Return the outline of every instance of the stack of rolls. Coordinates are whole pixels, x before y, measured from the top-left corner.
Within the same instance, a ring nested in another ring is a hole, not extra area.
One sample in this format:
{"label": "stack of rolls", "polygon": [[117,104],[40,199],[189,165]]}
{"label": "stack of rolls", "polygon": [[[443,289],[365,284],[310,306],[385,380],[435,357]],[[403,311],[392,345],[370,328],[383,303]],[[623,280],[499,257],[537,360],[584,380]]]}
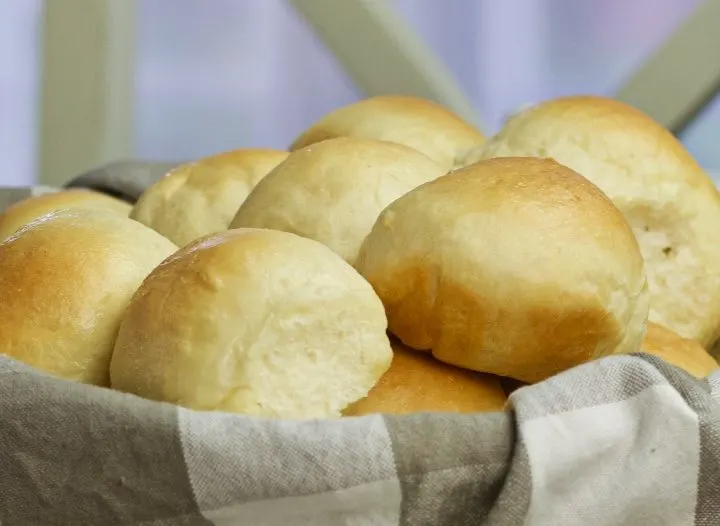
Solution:
{"label": "stack of rolls", "polygon": [[239,148],[181,165],[150,187],[133,206],[91,191],[73,190],[18,203],[0,218],[0,353],[66,379],[105,387],[198,410],[217,410],[271,418],[334,418],[433,411],[464,413],[503,410],[511,391],[596,359],[637,352],[649,353],[701,379],[719,366],[706,350],[720,338],[720,236],[720,194],[676,139],[645,115],[616,101],[594,97],[563,98],[525,109],[490,138],[437,104],[412,97],[389,96],[367,99],[329,113],[300,134],[287,151]]}

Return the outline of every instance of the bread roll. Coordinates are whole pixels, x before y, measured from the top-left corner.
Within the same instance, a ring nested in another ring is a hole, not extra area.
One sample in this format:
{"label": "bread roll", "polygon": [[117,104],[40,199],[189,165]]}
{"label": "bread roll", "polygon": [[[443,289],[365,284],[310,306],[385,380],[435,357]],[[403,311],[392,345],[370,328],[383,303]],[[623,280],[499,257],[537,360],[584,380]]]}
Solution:
{"label": "bread roll", "polygon": [[586,361],[613,353],[617,349],[638,350],[645,328],[648,306],[643,261],[631,229],[607,197],[586,179],[554,161],[529,158],[509,158],[481,162],[423,185],[386,207],[363,245],[356,265],[385,303],[390,329],[407,345],[418,350],[430,350],[441,361],[467,368],[532,383]]}
{"label": "bread roll", "polygon": [[577,171],[597,185],[612,199],[631,225],[638,239],[645,261],[650,293],[650,319],[686,337],[696,339],[707,347],[720,336],[720,197],[712,182],[675,137],[644,114],[620,102],[596,97],[569,97],[548,102],[529,109],[509,120],[503,129],[482,148],[468,158],[468,162],[496,157],[528,156],[551,157]]}
{"label": "bread roll", "polygon": [[256,184],[270,171],[288,157],[288,152],[266,149],[241,149],[204,158],[192,163],[179,166],[144,192],[132,210],[131,217],[155,230],[181,246],[206,235],[225,231],[242,203]]}
{"label": "bread roll", "polygon": [[351,267],[322,244],[283,231],[237,229],[203,238],[185,247],[158,267],[145,281],[129,307],[119,333],[111,365],[112,387],[151,399],[165,401],[200,410],[219,410],[269,417],[291,418],[338,417],[343,408],[366,395],[390,365],[392,353],[386,331],[387,321],[382,304],[370,285]]}
{"label": "bread roll", "polygon": [[408,414],[418,412],[448,412],[467,413],[493,411],[502,411],[507,398],[497,378],[444,364],[428,355],[405,349],[402,345],[396,344],[390,368],[366,397],[351,405],[342,412],[346,416],[360,416],[373,413],[396,414]]}
{"label": "bread roll", "polygon": [[445,108],[431,101],[409,96],[387,95],[366,99],[338,109],[324,116],[296,139],[291,146],[291,150],[300,149],[327,139],[339,137],[350,137],[382,140],[403,144],[424,153],[441,165],[446,171],[458,165],[469,151],[482,144],[485,139],[481,132]]}
{"label": "bread roll", "polygon": [[231,224],[232,228],[256,227],[287,231],[321,242],[352,264],[357,256],[360,245],[385,206],[412,189],[446,173],[442,168],[426,156],[406,146],[388,142],[365,139],[337,138],[292,153],[287,160],[259,183],[241,206]]}
{"label": "bread roll", "polygon": [[132,206],[124,201],[96,191],[81,189],[73,189],[30,197],[14,204],[5,210],[0,216],[0,242],[9,237],[22,227],[40,217],[49,213],[65,209],[94,209],[111,211],[127,217],[131,210]]}
{"label": "bread roll", "polygon": [[659,357],[668,363],[684,370],[695,377],[704,378],[708,376],[719,367],[718,363],[703,346],[693,340],[681,337],[674,332],[657,324],[649,322],[646,334],[642,343],[641,351]]}
{"label": "bread roll", "polygon": [[27,225],[0,245],[0,353],[21,361],[57,376],[84,383],[107,386],[110,358],[122,315],[136,289],[153,268],[178,248],[171,242],[145,226],[113,212],[76,209],[55,212]]}

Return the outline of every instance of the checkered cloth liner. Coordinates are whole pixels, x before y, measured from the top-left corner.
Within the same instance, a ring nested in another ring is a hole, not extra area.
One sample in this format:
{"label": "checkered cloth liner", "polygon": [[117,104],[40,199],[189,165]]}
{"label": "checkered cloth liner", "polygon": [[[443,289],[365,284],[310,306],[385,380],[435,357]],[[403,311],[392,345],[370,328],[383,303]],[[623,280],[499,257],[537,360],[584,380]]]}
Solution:
{"label": "checkered cloth liner", "polygon": [[425,525],[649,526],[720,525],[720,370],[707,380],[698,380],[648,355],[624,355],[594,361],[514,393],[504,414],[420,414],[405,416],[371,416],[324,421],[274,421],[221,413],[202,413],[49,377],[21,364],[0,356],[0,526],[84,525],[250,525],[254,526]]}
{"label": "checkered cloth liner", "polygon": [[539,525],[717,526],[720,522],[720,372],[701,382],[650,356],[611,357],[578,367],[542,383],[515,391],[506,413],[469,415],[421,414],[406,416],[371,416],[330,421],[272,421],[221,413],[196,412],[119,393],[47,377],[15,361],[0,359],[0,522],[3,526],[78,525],[251,525],[255,526],[322,525]]}
{"label": "checkered cloth liner", "polygon": [[119,161],[93,169],[71,180],[66,186],[70,188],[91,188],[126,200],[134,203],[143,191],[151,184],[163,176],[179,163],[160,162]]}

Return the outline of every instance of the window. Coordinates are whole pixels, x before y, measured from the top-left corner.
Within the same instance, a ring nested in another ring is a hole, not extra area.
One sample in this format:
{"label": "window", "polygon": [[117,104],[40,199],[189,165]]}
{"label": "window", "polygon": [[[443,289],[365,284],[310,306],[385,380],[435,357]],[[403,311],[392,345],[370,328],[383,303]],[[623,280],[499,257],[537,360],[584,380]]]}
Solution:
{"label": "window", "polygon": [[298,133],[327,111],[358,99],[360,95],[330,53],[289,6],[281,0],[212,0],[176,0],[172,2],[141,0],[137,84],[136,150],[139,157],[155,159],[175,159],[190,158],[241,146],[258,146],[286,148]]}
{"label": "window", "polygon": [[580,2],[573,0],[504,0],[500,2],[463,0],[396,0],[396,5],[418,31],[452,70],[480,111],[491,130],[497,130],[505,116],[521,105],[559,96],[582,93],[610,95],[677,26],[702,0],[606,0],[595,2]]}
{"label": "window", "polygon": [[41,5],[40,0],[10,0],[0,4],[0,152],[3,156],[2,169],[0,173],[0,186],[25,186],[33,183],[35,177],[39,66],[38,58]]}
{"label": "window", "polygon": [[[135,155],[140,158],[159,160],[182,160],[240,146],[285,147],[301,130],[327,111],[362,97],[330,52],[284,0],[176,0],[169,2],[138,0],[138,35],[135,104]],[[394,0],[395,5],[454,73],[492,130],[497,130],[507,114],[523,104],[574,92],[610,94],[702,0],[605,0],[601,2],[579,2],[575,0]],[[42,0],[8,0],[0,6],[0,150],[4,156],[0,185],[27,185],[36,178],[39,113],[39,43]],[[720,134],[720,103],[716,102],[684,133],[682,138],[704,167],[720,170],[720,151],[714,138]]]}

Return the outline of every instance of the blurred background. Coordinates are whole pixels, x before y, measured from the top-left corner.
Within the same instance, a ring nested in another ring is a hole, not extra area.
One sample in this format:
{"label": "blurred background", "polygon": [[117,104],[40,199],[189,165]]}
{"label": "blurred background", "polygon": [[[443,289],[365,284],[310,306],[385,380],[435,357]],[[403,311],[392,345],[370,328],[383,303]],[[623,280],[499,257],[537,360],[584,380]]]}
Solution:
{"label": "blurred background", "polygon": [[[132,154],[135,158],[167,161],[182,160],[241,146],[286,147],[298,133],[327,111],[363,96],[328,49],[296,11],[283,0],[135,0],[133,62]],[[699,4],[701,0],[389,0],[449,68],[489,130],[496,131],[505,116],[521,105],[565,94],[589,93],[610,95],[657,48]],[[0,186],[27,185],[39,181],[43,37],[43,15],[48,3],[62,0],[3,0],[0,4],[0,152],[3,156]],[[712,102],[681,135],[681,139],[704,166],[712,171],[720,168],[720,103]],[[97,27],[79,22],[77,31],[97,32]],[[61,132],[73,135],[73,128]]]}

